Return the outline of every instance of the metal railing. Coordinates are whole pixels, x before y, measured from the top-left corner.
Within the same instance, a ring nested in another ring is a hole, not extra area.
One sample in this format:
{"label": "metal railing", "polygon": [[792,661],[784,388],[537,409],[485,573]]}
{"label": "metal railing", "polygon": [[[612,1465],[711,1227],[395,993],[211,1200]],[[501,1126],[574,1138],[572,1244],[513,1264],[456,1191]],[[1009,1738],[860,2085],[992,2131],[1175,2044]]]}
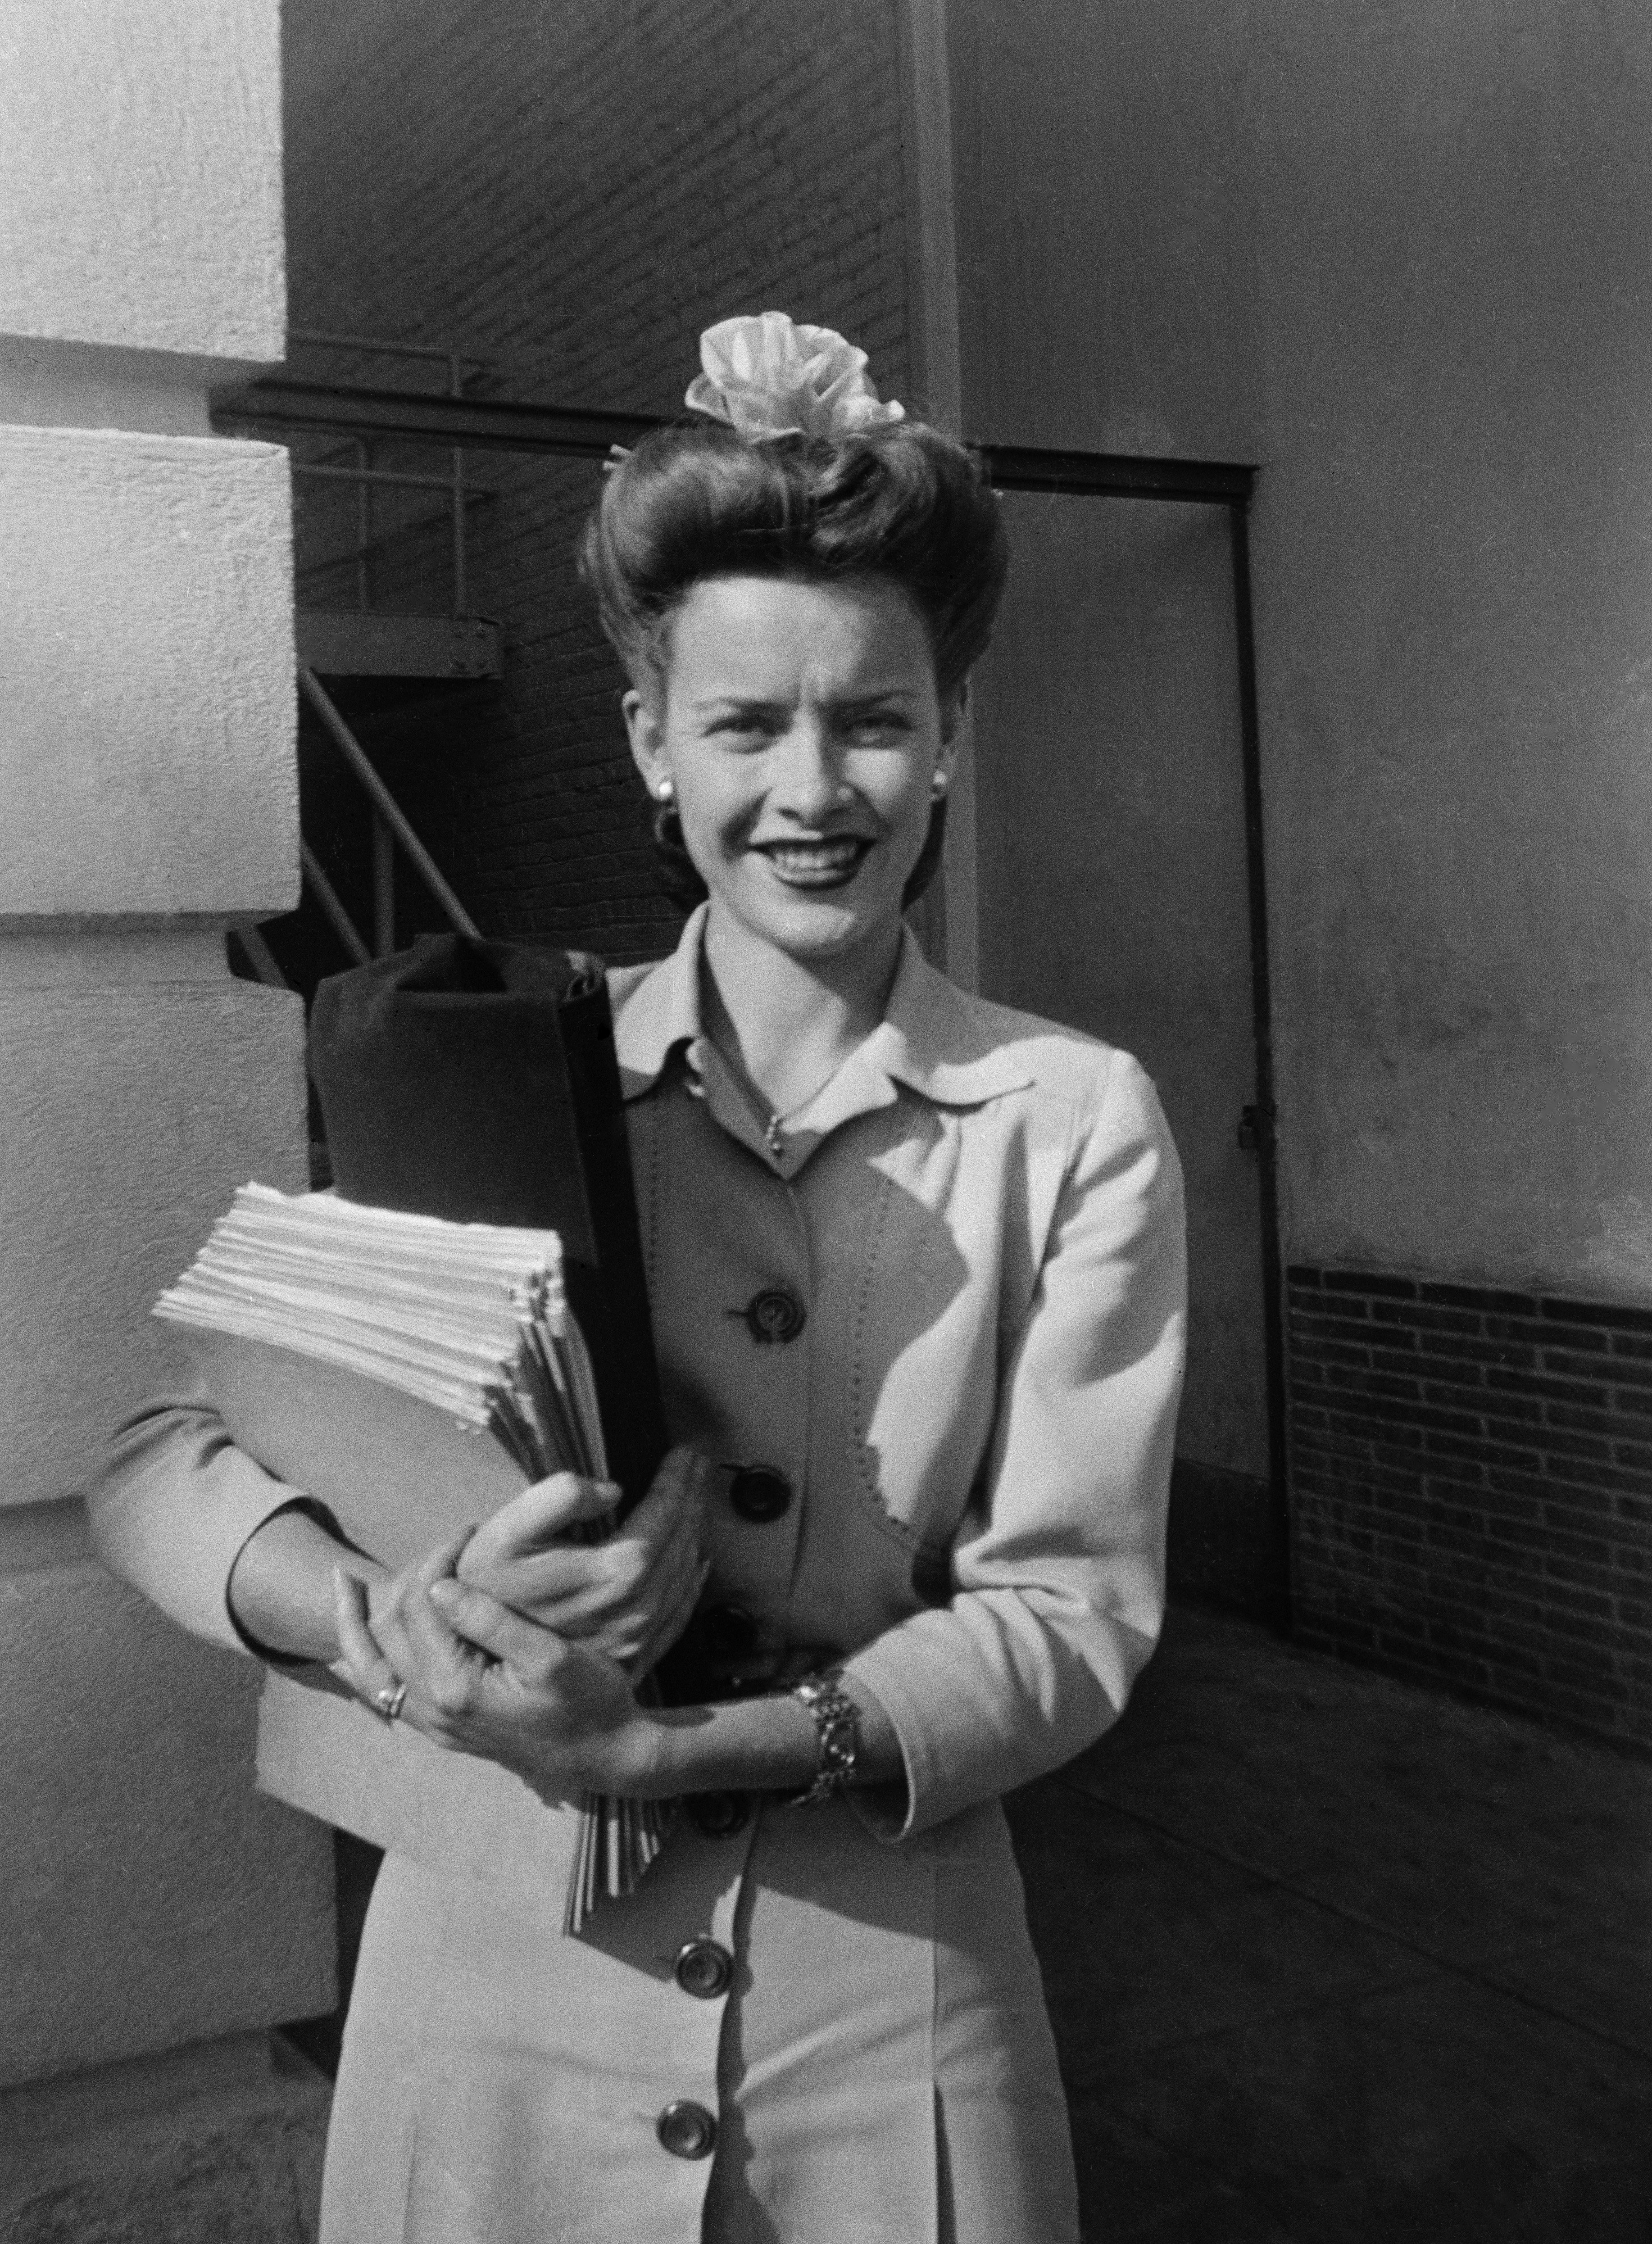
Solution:
{"label": "metal railing", "polygon": [[[372,433],[333,432],[329,448],[311,457],[293,456],[290,470],[296,479],[353,486],[356,497],[354,543],[343,552],[310,562],[298,572],[304,578],[353,566],[356,609],[370,612],[373,598],[372,557],[390,542],[444,518],[449,537],[454,616],[464,616],[468,604],[467,508],[493,492],[466,479],[463,446],[454,443],[445,475],[382,468],[374,463]],[[371,823],[371,933],[365,936],[334,886],[308,838],[300,839],[302,880],[353,964],[363,965],[396,948],[396,853],[401,849],[455,931],[475,936],[478,929],[313,669],[301,663],[297,675],[301,700],[315,713],[367,799]],[[445,399],[464,402],[466,386],[490,362],[456,350],[349,334],[294,328],[288,341],[301,349],[355,358],[397,359],[431,364],[443,370]],[[447,503],[438,514],[383,530],[375,515],[374,493],[389,490],[439,492]],[[261,929],[247,925],[235,933],[256,977],[274,986],[289,986]],[[259,419],[301,441],[321,433],[292,427],[278,409]],[[432,402],[437,392],[411,390],[400,394]]]}
{"label": "metal railing", "polygon": [[[372,931],[370,943],[362,933],[307,838],[300,840],[302,879],[354,964],[363,965],[396,950],[396,855],[398,844],[454,931],[474,937],[481,933],[369,757],[359,740],[313,671],[301,663],[297,673],[300,697],[315,714],[368,800],[371,821]],[[242,925],[235,933],[258,979],[272,986],[290,987],[260,928]]]}
{"label": "metal railing", "polygon": [[[372,815],[374,955],[382,956],[395,949],[395,851],[398,842],[455,931],[476,937],[480,932],[389,791],[330,696],[308,666],[299,666],[300,693],[317,715],[369,800]],[[303,850],[304,870],[325,913],[359,963],[368,963],[366,948],[307,843]]]}
{"label": "metal railing", "polygon": [[[298,574],[308,579],[354,564],[356,606],[365,612],[372,605],[372,557],[389,543],[445,516],[449,532],[454,616],[464,614],[468,602],[467,507],[471,502],[493,496],[491,489],[467,483],[463,448],[452,447],[448,474],[437,475],[376,468],[369,437],[352,435],[335,443],[332,449],[308,459],[292,458],[293,476],[317,483],[339,482],[354,484],[357,497],[354,544],[343,552],[305,564]],[[290,345],[344,355],[403,359],[438,364],[445,370],[447,397],[463,400],[466,383],[485,370],[490,362],[440,347],[396,342],[372,337],[295,328],[288,333]],[[380,534],[375,519],[374,494],[376,490],[428,490],[443,493],[448,504],[440,513]]]}

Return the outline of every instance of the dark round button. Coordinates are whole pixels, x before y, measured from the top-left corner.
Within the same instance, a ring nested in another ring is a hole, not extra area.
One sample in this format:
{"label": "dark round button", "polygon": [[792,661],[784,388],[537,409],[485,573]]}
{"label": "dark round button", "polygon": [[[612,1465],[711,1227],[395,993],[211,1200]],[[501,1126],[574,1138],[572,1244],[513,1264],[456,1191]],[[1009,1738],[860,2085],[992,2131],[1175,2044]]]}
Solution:
{"label": "dark round button", "polygon": [[701,1618],[699,1625],[701,1639],[708,1656],[716,1663],[741,1660],[754,1653],[758,1640],[758,1627],[751,1614],[738,1605],[726,1605],[709,1608]]}
{"label": "dark round button", "polygon": [[669,2103],[660,2113],[655,2128],[661,2146],[674,2156],[686,2160],[699,2160],[711,2153],[716,2139],[716,2122],[711,2112],[696,2101],[682,2099]]}
{"label": "dark round button", "polygon": [[736,1791],[716,1791],[690,1796],[687,1809],[690,1822],[705,1837],[718,1839],[734,1835],[747,1825],[751,1812],[748,1795]]}
{"label": "dark round button", "polygon": [[768,1524],[782,1517],[790,1505],[792,1490],[787,1477],[772,1468],[758,1465],[745,1468],[735,1474],[729,1484],[729,1499],[735,1512],[743,1519],[753,1524]]}
{"label": "dark round button", "polygon": [[753,1341],[759,1345],[788,1344],[802,1332],[807,1321],[803,1306],[788,1288],[773,1286],[757,1291],[743,1311],[735,1313],[742,1316]]}
{"label": "dark round button", "polygon": [[683,1991],[700,1999],[713,1999],[726,1993],[733,1976],[733,1959],[729,1952],[718,1943],[708,1937],[698,1937],[685,1943],[679,1952],[674,1965],[674,1977]]}

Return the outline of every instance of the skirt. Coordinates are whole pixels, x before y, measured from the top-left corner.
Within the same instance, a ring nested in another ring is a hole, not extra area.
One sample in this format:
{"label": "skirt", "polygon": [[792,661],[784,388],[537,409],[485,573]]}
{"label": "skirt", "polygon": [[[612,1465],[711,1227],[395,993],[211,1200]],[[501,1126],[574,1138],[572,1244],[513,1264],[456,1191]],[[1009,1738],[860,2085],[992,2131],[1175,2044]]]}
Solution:
{"label": "skirt", "polygon": [[321,2244],[1078,2244],[1076,2195],[1064,2100],[1007,1829],[995,1802],[895,1847],[872,1835],[843,1800],[811,1810],[719,1795],[720,1811],[681,1824],[632,1898],[609,1905],[577,1939],[547,1933],[502,1911],[498,1901],[393,1855],[382,1867],[368,1919],[348,2023],[327,2150]]}

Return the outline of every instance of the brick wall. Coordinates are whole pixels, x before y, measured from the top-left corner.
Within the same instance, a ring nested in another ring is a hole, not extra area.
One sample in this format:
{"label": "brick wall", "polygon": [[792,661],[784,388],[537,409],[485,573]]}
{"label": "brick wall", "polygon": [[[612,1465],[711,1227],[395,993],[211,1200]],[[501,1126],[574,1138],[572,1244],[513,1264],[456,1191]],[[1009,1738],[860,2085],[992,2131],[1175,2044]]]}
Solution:
{"label": "brick wall", "polygon": [[[814,0],[807,9],[755,0],[500,0],[482,16],[465,0],[362,0],[348,10],[289,0],[288,255],[293,325],[457,346],[491,362],[475,393],[669,413],[697,367],[697,333],[717,318],[773,306],[842,329],[868,349],[884,394],[905,393],[907,299],[894,0]],[[593,463],[473,453],[468,470],[494,494],[474,509],[470,608],[504,623],[507,674],[503,685],[403,702],[362,727],[386,775],[485,930],[587,943],[619,959],[659,952],[674,938],[676,918],[653,887],[646,812],[617,713],[622,683],[572,574],[573,540],[599,486]],[[386,551],[378,565],[377,603],[439,610],[448,597],[448,563],[439,533]],[[416,456],[385,450],[383,464],[414,464]]]}
{"label": "brick wall", "polygon": [[1294,1267],[1290,1273],[1290,1405],[1297,1631],[1306,1640],[1644,1747],[1652,1746],[1652,1311],[1354,1272]]}

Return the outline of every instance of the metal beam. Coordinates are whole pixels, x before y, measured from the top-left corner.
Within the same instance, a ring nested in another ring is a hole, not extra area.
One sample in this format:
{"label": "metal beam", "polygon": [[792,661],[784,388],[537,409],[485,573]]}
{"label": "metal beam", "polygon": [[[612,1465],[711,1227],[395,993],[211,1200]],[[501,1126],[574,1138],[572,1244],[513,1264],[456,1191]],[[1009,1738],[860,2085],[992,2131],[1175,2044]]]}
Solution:
{"label": "metal beam", "polygon": [[254,382],[215,401],[212,416],[215,428],[253,424],[445,446],[605,457],[613,444],[632,445],[660,422],[657,416],[274,379]]}
{"label": "metal beam", "polygon": [[421,678],[433,679],[497,679],[504,674],[501,629],[497,623],[483,618],[412,616],[361,610],[315,610],[299,608],[295,618],[298,659],[321,677]]}
{"label": "metal beam", "polygon": [[[662,422],[659,416],[269,379],[252,383],[215,402],[213,416],[215,427],[260,426],[444,446],[604,457],[613,445],[630,446]],[[996,487],[1008,490],[1235,505],[1248,504],[1256,471],[1249,465],[985,443],[973,446]]]}
{"label": "metal beam", "polygon": [[995,488],[1012,490],[1243,506],[1249,501],[1256,470],[1246,464],[1071,451],[997,444],[974,446]]}

